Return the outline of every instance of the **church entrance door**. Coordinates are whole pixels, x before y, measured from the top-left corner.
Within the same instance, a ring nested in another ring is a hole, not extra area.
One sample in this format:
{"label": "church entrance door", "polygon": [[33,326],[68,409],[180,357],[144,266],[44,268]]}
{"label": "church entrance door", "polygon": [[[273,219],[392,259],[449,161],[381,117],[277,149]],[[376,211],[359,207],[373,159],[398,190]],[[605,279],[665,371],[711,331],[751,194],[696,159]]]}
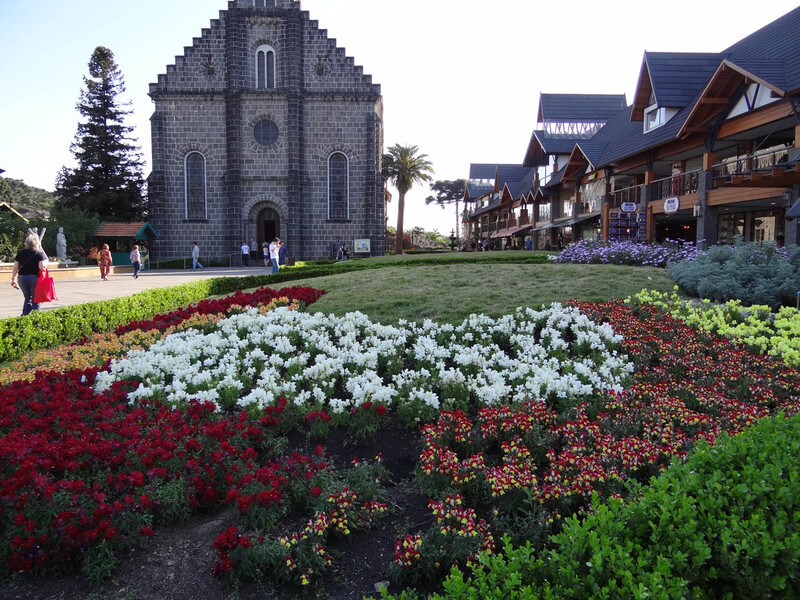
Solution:
{"label": "church entrance door", "polygon": [[280,215],[275,209],[269,208],[265,208],[258,214],[258,232],[259,238],[258,240],[259,246],[264,242],[270,243],[276,237],[280,237]]}

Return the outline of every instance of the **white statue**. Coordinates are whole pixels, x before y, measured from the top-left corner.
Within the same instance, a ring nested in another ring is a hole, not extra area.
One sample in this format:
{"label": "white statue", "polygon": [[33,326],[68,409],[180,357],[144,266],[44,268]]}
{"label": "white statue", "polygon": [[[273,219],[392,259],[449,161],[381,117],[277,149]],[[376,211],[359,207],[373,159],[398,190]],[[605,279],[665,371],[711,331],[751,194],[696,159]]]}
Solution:
{"label": "white statue", "polygon": [[67,245],[66,238],[63,232],[63,227],[59,227],[58,232],[56,236],[56,254],[59,260],[64,261],[66,260]]}
{"label": "white statue", "polygon": [[40,233],[37,228],[28,228],[28,233],[33,234],[38,236],[40,243],[40,249],[44,254],[43,243],[42,245],[43,239],[47,228],[42,228]]}

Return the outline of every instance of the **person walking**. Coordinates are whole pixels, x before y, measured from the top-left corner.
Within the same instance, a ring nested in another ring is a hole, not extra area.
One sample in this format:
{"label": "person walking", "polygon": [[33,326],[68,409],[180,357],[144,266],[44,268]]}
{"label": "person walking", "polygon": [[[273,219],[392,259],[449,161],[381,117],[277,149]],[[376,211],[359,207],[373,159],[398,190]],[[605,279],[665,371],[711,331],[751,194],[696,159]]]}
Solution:
{"label": "person walking", "polygon": [[47,270],[47,257],[40,247],[40,241],[37,234],[30,234],[25,238],[24,249],[20,250],[15,256],[11,279],[12,287],[21,289],[24,297],[22,316],[28,315],[31,311],[39,309],[39,304],[34,301],[35,290],[40,270]]}
{"label": "person walking", "polygon": [[242,255],[242,267],[249,267],[249,261],[250,247],[245,241],[241,246],[240,250]]}
{"label": "person walking", "polygon": [[204,266],[199,262],[200,251],[198,246],[196,242],[193,242],[191,254],[192,258],[192,269],[193,273],[198,267],[202,271],[204,270]]}
{"label": "person walking", "polygon": [[134,245],[132,250],[130,254],[130,261],[134,268],[133,277],[134,279],[138,279],[138,275],[141,265],[141,259],[138,245]]}
{"label": "person walking", "polygon": [[279,260],[281,244],[279,237],[275,237],[273,241],[269,246],[269,252],[270,258],[272,265],[272,274],[279,273]]}
{"label": "person walking", "polygon": [[101,280],[108,281],[108,275],[110,272],[110,268],[113,263],[112,256],[108,244],[103,244],[97,255],[98,264],[100,268]]}
{"label": "person walking", "polygon": [[262,252],[264,264],[265,267],[269,267],[270,265],[269,250],[269,246],[267,242],[266,241],[262,243]]}

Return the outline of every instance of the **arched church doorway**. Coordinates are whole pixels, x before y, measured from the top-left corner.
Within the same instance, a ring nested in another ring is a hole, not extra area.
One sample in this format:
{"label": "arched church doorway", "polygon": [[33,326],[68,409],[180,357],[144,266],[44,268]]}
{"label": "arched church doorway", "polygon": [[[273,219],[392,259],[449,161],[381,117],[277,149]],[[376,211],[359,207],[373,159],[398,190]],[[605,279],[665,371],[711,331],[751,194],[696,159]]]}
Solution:
{"label": "arched church doorway", "polygon": [[259,246],[264,242],[270,243],[276,237],[280,237],[281,226],[280,219],[280,214],[273,208],[265,208],[259,212],[257,219],[258,241]]}

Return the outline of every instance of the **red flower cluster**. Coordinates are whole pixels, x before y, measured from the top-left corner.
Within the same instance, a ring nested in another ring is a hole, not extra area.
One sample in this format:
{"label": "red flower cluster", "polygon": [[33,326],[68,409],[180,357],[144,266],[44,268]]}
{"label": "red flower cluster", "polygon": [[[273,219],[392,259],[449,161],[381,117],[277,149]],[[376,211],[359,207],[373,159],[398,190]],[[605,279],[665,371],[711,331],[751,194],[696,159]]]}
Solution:
{"label": "red flower cluster", "polygon": [[629,388],[618,394],[599,395],[573,406],[564,401],[524,403],[518,407],[483,408],[472,419],[462,412],[442,412],[437,423],[422,428],[424,444],[420,459],[426,489],[433,495],[454,488],[477,500],[491,495],[497,511],[514,513],[533,502],[545,511],[544,527],[561,515],[589,509],[591,494],[618,495],[627,491],[623,481],[631,477],[644,482],[675,458],[683,458],[700,439],[713,442],[720,433],[736,434],[762,417],[782,411],[790,415],[800,412],[800,372],[768,356],[753,355],[736,342],[695,331],[682,323],[646,307],[635,314],[620,301],[604,304],[579,303],[580,309],[598,322],[607,322],[624,337],[623,346],[636,366]]}
{"label": "red flower cluster", "polygon": [[[125,401],[132,384],[117,382],[107,394],[96,394],[91,387],[97,370],[62,374],[40,373],[34,382],[18,382],[4,387],[0,402],[0,528],[12,542],[4,552],[8,558],[0,570],[27,571],[55,563],[69,565],[81,558],[88,547],[104,542],[118,548],[135,545],[140,537],[152,535],[151,523],[156,515],[182,513],[192,507],[216,505],[248,471],[256,478],[263,476],[255,459],[281,408],[276,406],[272,413],[257,421],[244,413],[221,419],[211,403],[190,402],[184,412],[146,401],[135,407]],[[297,468],[286,473],[295,477]]]}

